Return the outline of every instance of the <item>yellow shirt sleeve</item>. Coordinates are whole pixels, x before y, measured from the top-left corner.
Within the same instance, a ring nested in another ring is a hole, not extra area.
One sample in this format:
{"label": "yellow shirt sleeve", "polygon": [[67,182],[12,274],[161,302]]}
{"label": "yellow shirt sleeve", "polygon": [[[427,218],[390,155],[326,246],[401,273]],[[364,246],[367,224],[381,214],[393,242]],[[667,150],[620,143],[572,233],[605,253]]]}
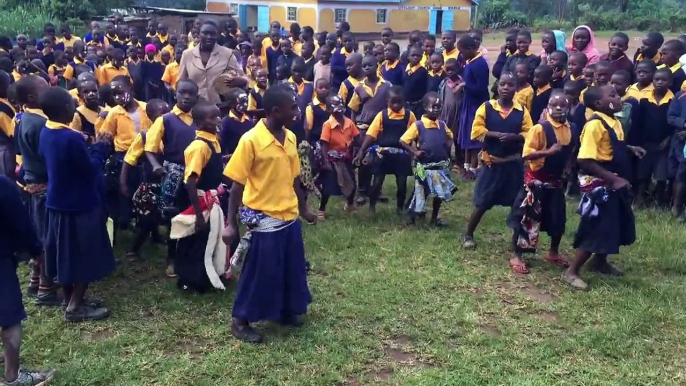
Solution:
{"label": "yellow shirt sleeve", "polygon": [[50,68],[49,66],[48,71],[49,75],[50,75],[54,76],[55,74],[55,65],[53,64],[54,65],[50,65]]}
{"label": "yellow shirt sleeve", "polygon": [[[299,157],[295,156],[297,157],[290,157],[290,163],[292,175],[296,178],[300,176],[301,169],[300,168],[300,162]],[[287,135],[293,143],[297,143],[297,140],[295,134],[289,131]],[[294,145],[296,148],[297,150],[297,145]]]}
{"label": "yellow shirt sleeve", "polygon": [[532,106],[534,97],[534,93],[533,92],[529,92],[524,95],[524,107],[526,107],[526,109],[530,111]]}
{"label": "yellow shirt sleeve", "polygon": [[401,137],[400,140],[402,142],[409,145],[417,139],[419,135],[419,132],[416,123],[413,123]]}
{"label": "yellow shirt sleeve", "polygon": [[447,128],[447,123],[445,127],[446,129],[446,133],[447,139],[452,141],[454,137],[452,130],[448,127]]}
{"label": "yellow shirt sleeve", "polygon": [[[524,109],[524,116],[522,124],[521,131],[522,134],[526,134],[533,126],[533,122],[529,112],[527,109]],[[485,113],[484,115],[484,120],[485,118]],[[477,114],[478,116],[478,112],[477,110]]]}
{"label": "yellow shirt sleeve", "polygon": [[73,79],[74,71],[74,69],[72,65],[67,65],[63,75],[65,79],[69,80],[69,81]]}
{"label": "yellow shirt sleeve", "polygon": [[361,101],[359,95],[355,92],[354,92],[348,105],[348,106],[352,111],[359,112],[360,104],[361,106]]}
{"label": "yellow shirt sleeve", "polygon": [[416,116],[415,116],[414,112],[410,112],[409,118],[408,121],[408,126],[414,124],[417,120]]}
{"label": "yellow shirt sleeve", "polygon": [[114,138],[116,137],[116,133],[117,119],[116,114],[112,114],[112,112],[109,112],[102,125],[100,131],[108,134]]}
{"label": "yellow shirt sleeve", "polygon": [[211,151],[205,141],[195,140],[184,150],[185,167],[184,178],[184,182],[187,182],[191,175],[195,174],[198,177],[200,177],[211,156]]}
{"label": "yellow shirt sleeve", "polygon": [[157,154],[159,154],[161,150],[162,141],[164,134],[164,128],[163,117],[161,116],[155,120],[147,132],[146,136],[145,151]]}
{"label": "yellow shirt sleeve", "polygon": [[255,156],[253,143],[244,136],[240,139],[236,149],[230,159],[224,170],[224,175],[233,181],[245,186],[250,175]]}
{"label": "yellow shirt sleeve", "polygon": [[343,101],[347,100],[348,95],[348,91],[347,87],[345,87],[342,83],[338,93],[338,94],[343,100]]}
{"label": "yellow shirt sleeve", "polygon": [[[486,107],[485,103],[489,103],[491,102],[486,102],[477,109],[473,123],[472,128],[471,135],[471,139],[477,141],[484,141],[486,133],[489,132],[485,125],[486,113]],[[525,120],[527,115],[525,111]],[[529,119],[530,122],[530,116]]]}
{"label": "yellow shirt sleeve", "polygon": [[167,65],[164,72],[161,80],[166,83],[170,85],[170,86],[174,86],[172,77],[171,70],[169,65]]}
{"label": "yellow shirt sleeve", "polygon": [[139,133],[134,139],[131,145],[127,151],[124,158],[124,162],[132,166],[137,166],[138,162],[144,151],[142,135]]}
{"label": "yellow shirt sleeve", "polygon": [[[368,128],[366,134],[376,140],[383,130],[383,121],[382,112],[381,112],[376,115],[376,116]],[[410,119],[411,119],[413,115],[411,115]]]}
{"label": "yellow shirt sleeve", "polygon": [[253,93],[249,93],[248,96],[248,103],[247,110],[249,111],[253,111],[257,109],[257,103],[255,99],[252,94]]}
{"label": "yellow shirt sleeve", "polygon": [[0,113],[0,129],[4,132],[7,137],[13,137],[14,135],[15,128],[15,124],[14,120],[4,113]]}
{"label": "yellow shirt sleeve", "polygon": [[107,80],[107,70],[106,70],[104,66],[96,68],[95,74],[99,85],[99,86],[103,86],[108,83]]}
{"label": "yellow shirt sleeve", "polygon": [[604,138],[604,135],[608,135],[607,132],[599,121],[591,121],[585,125],[581,134],[578,159],[587,159],[599,161],[606,161],[601,158],[601,154],[600,147],[602,147],[603,142],[609,142],[609,138]]}
{"label": "yellow shirt sleeve", "polygon": [[526,156],[532,153],[539,151],[545,150],[547,144],[545,134],[542,125],[538,124],[533,126],[531,130],[526,134],[523,150],[523,156]]}
{"label": "yellow shirt sleeve", "polygon": [[312,107],[309,104],[306,108],[306,112],[305,116],[306,116],[305,124],[305,129],[309,131],[310,130],[312,129],[314,119],[314,115]]}
{"label": "yellow shirt sleeve", "polygon": [[[82,124],[79,113],[75,113],[72,121],[70,125],[70,128],[76,131],[82,132]],[[97,127],[94,130],[99,131]],[[101,119],[100,117],[99,120]]]}

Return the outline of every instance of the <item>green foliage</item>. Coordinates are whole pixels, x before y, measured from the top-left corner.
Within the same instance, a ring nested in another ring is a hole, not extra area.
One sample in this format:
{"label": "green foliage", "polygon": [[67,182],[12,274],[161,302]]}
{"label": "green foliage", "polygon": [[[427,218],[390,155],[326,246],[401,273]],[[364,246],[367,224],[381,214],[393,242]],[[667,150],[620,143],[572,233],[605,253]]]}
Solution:
{"label": "green foliage", "polygon": [[478,23],[480,27],[491,29],[504,29],[523,26],[527,25],[527,17],[523,12],[511,10],[510,2],[506,0],[490,0],[483,5],[480,10]]}
{"label": "green foliage", "polygon": [[145,1],[138,2],[147,6],[173,8],[195,10],[204,10],[206,7],[206,0],[143,0]]}
{"label": "green foliage", "polygon": [[44,3],[35,1],[0,1],[0,34],[14,38],[18,34],[26,34],[32,37],[42,37],[44,23],[55,22],[50,7]]}
{"label": "green foliage", "polygon": [[88,0],[49,0],[50,8],[54,16],[60,20],[72,19],[89,20],[95,15],[96,10],[92,3]]}

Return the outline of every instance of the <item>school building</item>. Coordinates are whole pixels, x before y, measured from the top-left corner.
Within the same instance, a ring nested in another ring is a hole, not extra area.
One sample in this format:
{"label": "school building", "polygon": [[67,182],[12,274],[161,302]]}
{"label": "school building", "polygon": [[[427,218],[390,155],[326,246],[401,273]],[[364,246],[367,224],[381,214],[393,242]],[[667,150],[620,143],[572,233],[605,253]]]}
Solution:
{"label": "school building", "polygon": [[414,30],[427,31],[432,34],[438,34],[445,30],[468,30],[470,26],[472,7],[478,5],[477,0],[388,0],[384,1],[372,0],[338,0],[334,1],[318,0],[297,0],[297,2],[254,0],[238,3],[233,0],[207,0],[207,11],[229,13],[238,15],[240,29],[246,31],[256,31],[267,32],[271,22],[279,21],[287,30],[291,23],[297,22],[301,26],[311,26],[317,31],[335,31],[336,23],[346,21],[350,24],[352,33],[369,33],[380,32],[383,28],[390,27],[395,32],[403,33]]}

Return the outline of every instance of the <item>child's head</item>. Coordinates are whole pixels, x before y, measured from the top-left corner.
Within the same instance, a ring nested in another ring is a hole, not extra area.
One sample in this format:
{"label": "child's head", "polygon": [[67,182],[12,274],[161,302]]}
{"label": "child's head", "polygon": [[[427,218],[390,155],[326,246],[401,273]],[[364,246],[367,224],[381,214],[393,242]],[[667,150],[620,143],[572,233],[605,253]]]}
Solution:
{"label": "child's head", "polygon": [[181,59],[183,55],[183,53],[186,49],[187,47],[184,45],[180,44],[176,46],[174,52],[174,60],[177,61],[175,62],[180,64]]}
{"label": "child's head", "polygon": [[594,111],[600,112],[611,116],[615,113],[621,110],[622,106],[621,98],[617,93],[614,87],[608,85],[606,86],[593,86],[588,88],[584,94],[584,105]]}
{"label": "child's head", "polygon": [[341,38],[341,42],[343,46],[348,53],[351,53],[355,51],[356,43],[354,36],[351,32],[347,31],[343,33]]}
{"label": "child's head", "polygon": [[269,35],[272,42],[272,47],[278,47],[281,40],[281,33],[279,29],[273,28],[270,31]]}
{"label": "child's head", "polygon": [[149,60],[153,61],[157,52],[157,51],[156,47],[152,44],[149,44],[145,46],[145,54],[148,59]]}
{"label": "child's head", "polygon": [[404,107],[405,104],[404,91],[402,86],[393,86],[389,91],[387,97],[387,105],[389,109],[396,113],[400,112]]}
{"label": "child's head", "polygon": [[326,35],[325,44],[328,46],[332,49],[336,47],[337,39],[337,35],[334,33],[329,33]]}
{"label": "child's head", "polygon": [[61,25],[60,30],[62,36],[68,39],[71,39],[72,34],[71,31],[69,24],[64,23],[64,24]]}
{"label": "child's head", "polygon": [[381,41],[384,46],[392,42],[393,38],[393,30],[390,28],[383,28],[381,32]]}
{"label": "child's head", "polygon": [[574,48],[578,51],[582,51],[586,49],[589,44],[591,43],[593,34],[591,30],[586,26],[580,26],[575,29],[573,33],[572,40]]}
{"label": "child's head", "polygon": [[263,45],[262,40],[258,39],[255,39],[253,40],[251,50],[252,50],[252,54],[256,56],[260,56],[262,52],[262,49]]}
{"label": "child's head", "polygon": [[198,101],[198,88],[197,84],[193,81],[189,79],[182,79],[177,83],[176,90],[176,106],[180,109],[185,112],[190,112],[193,107]]}
{"label": "child's head", "polygon": [[557,46],[555,37],[553,31],[549,30],[544,30],[542,33],[541,41],[541,45],[544,50],[547,54],[550,54],[556,50]]}
{"label": "child's head", "polygon": [[672,85],[673,78],[673,74],[670,69],[664,68],[656,71],[653,78],[653,82],[654,88],[656,92],[662,94],[667,92]]}
{"label": "child's head", "polygon": [[640,50],[642,54],[644,59],[651,59],[656,56],[659,52],[660,48],[664,42],[664,37],[661,33],[657,32],[651,32],[645,35],[647,36],[642,40],[642,44]]}
{"label": "child's head", "polygon": [[459,68],[457,60],[455,58],[451,58],[446,61],[445,62],[445,69],[447,78],[448,78],[452,81],[457,81],[459,77]]}
{"label": "child's head", "polygon": [[362,55],[356,53],[348,55],[345,61],[346,70],[348,75],[352,77],[356,78],[360,76],[362,72],[362,63],[363,59]]}
{"label": "child's head", "polygon": [[146,114],[150,120],[154,122],[156,119],[169,112],[170,110],[168,103],[160,99],[153,99],[148,101],[146,107]]}
{"label": "child's head", "polygon": [[631,76],[629,72],[625,70],[620,70],[611,75],[610,83],[615,89],[620,97],[623,97],[626,93],[627,88],[630,86]]}
{"label": "child's head", "polygon": [[424,38],[422,48],[427,57],[431,57],[435,51],[436,43],[436,39],[434,35],[426,35]]}
{"label": "child's head", "polygon": [[302,57],[308,59],[312,58],[315,50],[315,46],[313,41],[305,41],[302,45],[302,49],[301,54],[302,52]]}
{"label": "child's head", "polygon": [[267,88],[268,79],[268,75],[267,70],[262,68],[258,68],[253,74],[258,88],[265,89]]}
{"label": "child's head", "polygon": [[446,50],[451,51],[455,48],[456,39],[456,35],[454,31],[448,30],[442,32],[441,39],[442,45]]}
{"label": "child's head", "polygon": [[67,66],[68,62],[66,55],[63,51],[59,50],[58,50],[54,52],[55,63],[56,65],[62,67]]}
{"label": "child's head", "polygon": [[595,64],[591,64],[586,66],[583,70],[583,72],[584,80],[588,87],[589,87],[594,84],[595,80]]}
{"label": "child's head", "polygon": [[548,58],[548,65],[554,68],[559,70],[565,68],[568,62],[568,56],[566,52],[557,50],[551,53]]}
{"label": "child's head", "polygon": [[168,41],[170,46],[175,47],[178,43],[178,38],[175,34],[171,34],[169,37]]}
{"label": "child's head", "polygon": [[168,34],[168,30],[167,26],[163,23],[159,23],[157,27],[158,34],[162,36],[166,36]]}
{"label": "child's head", "polygon": [[629,36],[622,32],[616,32],[610,40],[608,44],[609,52],[609,57],[615,60],[621,58],[624,54],[628,48],[629,40]]}
{"label": "child's head", "polygon": [[171,54],[166,50],[165,50],[161,52],[161,59],[162,63],[166,65],[170,63],[171,59]]}
{"label": "child's head", "polygon": [[373,51],[373,55],[377,60],[380,63],[384,61],[385,59],[384,49],[384,45],[380,44],[376,44],[374,47]]}
{"label": "child's head", "polygon": [[118,105],[113,98],[111,84],[106,84],[98,88],[99,98],[101,105],[111,107],[109,108],[113,108]]}
{"label": "child's head", "polygon": [[568,98],[571,103],[575,104],[579,102],[579,98],[582,91],[586,86],[585,82],[581,81],[577,81],[569,80],[564,85],[563,90],[565,94]]}
{"label": "child's head", "polygon": [[281,83],[268,88],[263,97],[263,104],[265,113],[268,119],[274,122],[276,127],[284,126],[288,129],[292,128],[299,120],[300,112],[295,95],[289,85]]}
{"label": "child's head", "polygon": [[91,107],[98,106],[99,102],[99,97],[97,81],[94,79],[84,79],[82,80],[77,80],[77,87],[78,93],[80,98],[85,102],[86,106]]}
{"label": "child's head", "polygon": [[423,107],[425,111],[425,116],[432,120],[436,120],[440,116],[442,108],[442,104],[440,98],[436,92],[428,92],[424,97],[422,101]]}
{"label": "child's head", "polygon": [[473,58],[478,54],[478,50],[479,46],[476,41],[469,35],[463,35],[459,40],[457,45],[458,49],[465,59],[469,60]]}
{"label": "child's head", "polygon": [[423,52],[421,48],[417,46],[411,46],[409,50],[408,57],[408,61],[410,66],[414,67],[420,65],[420,64],[422,57]]}
{"label": "child's head", "polygon": [[332,52],[331,51],[327,49],[320,50],[320,54],[319,52],[321,62],[326,65],[329,64],[332,56]]}
{"label": "child's head", "polygon": [[194,125],[200,130],[212,133],[216,133],[221,123],[221,113],[219,108],[213,103],[202,101],[193,107],[191,112]]}
{"label": "child's head", "polygon": [[557,122],[561,123],[565,123],[567,120],[567,115],[569,111],[569,106],[570,104],[568,98],[562,90],[557,89],[552,91],[548,102],[547,111],[548,116]]}
{"label": "child's head", "polygon": [[292,23],[289,28],[289,33],[291,38],[295,41],[300,40],[301,34],[301,30],[302,32],[300,25],[297,23]]}
{"label": "child's head", "polygon": [[505,40],[505,47],[508,52],[513,53],[516,51],[517,47],[516,41],[519,33],[519,29],[511,29],[506,33]]}
{"label": "child's head", "polygon": [[290,76],[290,68],[287,66],[282,64],[276,67],[276,77],[278,81],[285,80],[287,80]]}
{"label": "child's head", "polygon": [[420,46],[421,48],[422,40],[422,35],[421,31],[417,30],[414,30],[409,33],[408,38],[409,47],[414,46]]}
{"label": "child's head", "polygon": [[373,51],[375,44],[373,41],[367,41],[369,42],[365,42],[363,47],[364,53],[365,56],[369,55],[373,55]]}
{"label": "child's head", "polygon": [[75,104],[73,99],[69,93],[65,89],[58,87],[50,87],[42,93],[39,98],[40,107],[44,114],[52,121],[64,124],[70,124],[73,118],[75,111]]}
{"label": "child's head", "polygon": [[26,47],[28,44],[28,38],[26,35],[22,34],[18,34],[16,38],[17,44],[22,50],[26,49]]}
{"label": "child's head", "polygon": [[249,58],[247,62],[247,66],[254,77],[257,69],[262,68],[262,62],[260,58],[261,57],[256,57],[254,56]]}
{"label": "child's head", "polygon": [[120,75],[120,76],[115,77],[111,83],[111,87],[112,97],[114,101],[117,105],[124,106],[129,105],[134,102],[132,94],[131,95],[132,86],[130,78],[127,76]]}
{"label": "child's head", "polygon": [[396,43],[393,42],[386,44],[384,48],[384,59],[390,62],[394,62],[398,59],[400,52],[399,45]]}
{"label": "child's head", "polygon": [[[112,64],[117,68],[123,65],[124,59],[125,59],[124,54],[122,50],[117,48],[112,51]],[[168,64],[169,59],[168,57],[167,62]]]}
{"label": "child's head", "polygon": [[133,46],[129,46],[127,49],[127,57],[131,59],[135,59],[137,56],[137,47]]}
{"label": "child's head", "polygon": [[108,36],[114,36],[115,30],[115,26],[113,22],[107,22],[105,25],[105,31]]}
{"label": "child's head", "polygon": [[332,115],[337,118],[343,118],[346,108],[343,99],[339,95],[335,94],[335,95],[328,96],[325,100],[327,105],[327,111]]}
{"label": "child's head", "polygon": [[293,54],[291,41],[284,39],[280,44],[281,51],[284,56],[289,56]]}
{"label": "child's head", "polygon": [[327,97],[329,96],[331,91],[331,87],[330,83],[327,79],[323,78],[318,78],[315,84],[315,93],[320,102],[326,101]]}
{"label": "child's head", "polygon": [[17,98],[20,104],[29,108],[40,108],[39,97],[49,86],[47,82],[42,78],[31,74],[20,79],[16,83]]}
{"label": "child's head", "polygon": [[533,79],[534,86],[537,88],[540,88],[550,84],[552,80],[553,68],[547,65],[541,65],[534,70]]}
{"label": "child's head", "polygon": [[307,71],[307,67],[304,61],[301,57],[297,57],[293,62],[291,66],[291,73],[293,80],[297,83],[302,82],[304,78]]}
{"label": "child's head", "polygon": [[377,79],[377,75],[378,63],[375,57],[371,56],[363,57],[362,64],[362,69],[365,75],[369,79]]}
{"label": "child's head", "polygon": [[28,46],[26,50],[26,58],[29,60],[39,59],[39,53],[36,47],[34,46]]}
{"label": "child's head", "polygon": [[594,81],[595,85],[599,86],[603,86],[609,84],[610,79],[612,75],[612,69],[610,61],[600,61],[595,64]]}
{"label": "child's head", "polygon": [[469,37],[470,37],[476,41],[477,47],[481,47],[480,46],[483,40],[483,33],[482,31],[477,29],[474,29],[469,32]]}
{"label": "child's head", "polygon": [[657,69],[656,65],[651,59],[647,59],[638,63],[636,67],[636,77],[638,84],[643,87],[647,86],[652,83],[654,75]]}
{"label": "child's head", "polygon": [[236,113],[241,116],[246,112],[247,108],[248,100],[248,96],[246,92],[242,89],[238,88],[233,88],[228,91],[227,96],[227,100],[229,108]]}
{"label": "child's head", "polygon": [[532,41],[531,34],[528,30],[520,30],[517,35],[516,42],[517,51],[523,54],[528,52],[530,45]]}
{"label": "child's head", "polygon": [[434,72],[438,72],[443,68],[444,64],[444,59],[442,54],[440,53],[435,53],[430,56],[430,62],[431,70]]}
{"label": "child's head", "polygon": [[519,89],[528,85],[528,66],[526,63],[522,62],[516,65],[515,74],[517,81],[517,85]]}
{"label": "child's head", "polygon": [[668,67],[671,67],[680,62],[679,61],[680,57],[686,53],[686,47],[680,41],[675,39],[665,42],[660,51],[661,58],[661,62]]}
{"label": "child's head", "polygon": [[314,33],[314,31],[312,27],[308,26],[304,26],[303,28],[302,26],[300,38],[302,41],[309,42],[313,41]]}
{"label": "child's head", "polygon": [[4,58],[0,58],[0,70],[10,73],[14,70],[14,62],[8,57],[2,57]]}
{"label": "child's head", "polygon": [[321,47],[327,44],[327,38],[328,32],[326,31],[321,31],[323,32],[318,32],[316,35],[316,39],[320,47]]}

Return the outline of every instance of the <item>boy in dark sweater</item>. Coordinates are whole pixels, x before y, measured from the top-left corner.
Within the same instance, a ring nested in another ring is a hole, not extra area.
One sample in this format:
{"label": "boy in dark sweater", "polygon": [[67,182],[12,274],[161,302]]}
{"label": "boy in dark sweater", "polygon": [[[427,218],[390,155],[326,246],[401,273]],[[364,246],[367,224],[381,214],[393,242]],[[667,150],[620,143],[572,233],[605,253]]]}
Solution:
{"label": "boy in dark sweater", "polygon": [[511,29],[506,33],[505,40],[505,44],[501,48],[500,52],[494,65],[493,64],[492,75],[498,80],[508,58],[516,52],[517,48],[516,41],[519,30],[517,29]]}
{"label": "boy in dark sweater", "polygon": [[438,92],[440,84],[447,76],[444,70],[444,66],[443,57],[441,53],[435,53],[431,55],[430,60],[428,71],[427,92]]}
{"label": "boy in dark sweater", "polygon": [[270,32],[270,39],[272,43],[271,45],[263,49],[266,54],[267,69],[269,77],[269,83],[272,84],[276,82],[276,68],[278,64],[279,57],[283,55],[282,51],[280,48],[281,32],[277,29],[272,29]]}
{"label": "boy in dark sweater", "polygon": [[241,137],[255,125],[249,118],[246,113],[248,102],[248,96],[246,92],[241,89],[236,88],[229,91],[227,101],[230,109],[228,115],[223,118],[221,122],[221,130],[219,134],[219,139],[224,160],[228,160],[235,150]]}
{"label": "boy in dark sweater", "polygon": [[670,90],[674,93],[681,91],[683,85],[686,80],[686,75],[679,60],[686,52],[686,46],[678,40],[670,40],[664,44],[660,52],[662,64],[658,66],[658,69],[663,68],[669,69],[673,74],[672,84],[671,85]]}
{"label": "boy in dark sweater", "polygon": [[404,91],[405,100],[411,111],[417,116],[423,116],[422,100],[426,92],[428,77],[428,70],[420,64],[422,52],[420,47],[414,46],[409,48],[408,58],[409,62],[402,76],[402,84]]}
{"label": "boy in dark sweater", "polygon": [[280,45],[282,55],[278,57],[277,62],[277,66],[285,66],[291,68],[295,59],[300,57],[293,51],[292,43],[288,40],[283,40]]}
{"label": "boy in dark sweater", "polygon": [[655,73],[653,83],[655,89],[639,102],[639,120],[635,127],[638,131],[637,135],[630,135],[629,138],[636,137],[635,143],[628,142],[633,145],[643,147],[646,151],[646,155],[638,161],[638,165],[636,178],[637,184],[635,193],[636,199],[634,203],[638,205],[645,205],[645,194],[652,179],[656,180],[654,196],[659,205],[665,205],[669,203],[669,197],[667,187],[667,154],[671,137],[674,129],[668,123],[667,112],[674,95],[669,88],[672,80],[672,72],[667,69],[660,69]]}
{"label": "boy in dark sweater", "polygon": [[622,32],[616,32],[613,36],[608,44],[609,51],[607,54],[600,56],[600,61],[607,61],[611,63],[611,70],[613,74],[620,70],[626,70],[631,76],[630,82],[633,83],[635,78],[634,75],[634,65],[626,55],[626,50],[628,49],[629,39],[628,35]]}
{"label": "boy in dark sweater", "polygon": [[551,84],[552,89],[562,89],[567,78],[567,70],[568,56],[566,52],[557,50],[551,53],[548,58],[548,64],[553,70],[553,74]]}
{"label": "boy in dark sweater", "polygon": [[535,89],[535,92],[532,104],[531,112],[531,118],[533,122],[538,122],[547,106],[552,91],[551,84],[551,79],[553,74],[553,70],[550,66],[544,65],[540,65],[534,72],[534,81],[533,85]]}
{"label": "boy in dark sweater", "polygon": [[632,84],[627,90],[627,95],[628,95],[638,100],[642,99],[644,95],[653,91],[653,78],[658,66],[651,60],[645,60],[636,65],[636,83]]}
{"label": "boy in dark sweater", "polygon": [[653,61],[656,65],[660,63],[661,59],[660,54],[660,49],[664,42],[664,37],[661,33],[657,32],[651,32],[646,34],[645,38],[642,41],[641,47],[637,50],[634,56],[633,60],[634,66],[644,60],[649,60]]}
{"label": "boy in dark sweater", "polygon": [[333,91],[337,92],[341,85],[348,75],[346,68],[346,60],[349,55],[355,52],[355,48],[356,42],[353,34],[349,32],[344,32],[342,36],[342,43],[341,47],[336,49],[333,54],[331,60],[331,82]]}
{"label": "boy in dark sweater", "polygon": [[391,83],[393,85],[397,85],[401,86],[403,81],[403,74],[404,70],[402,67],[398,58],[399,54],[399,47],[397,43],[391,42],[384,47],[384,54],[385,60],[381,67],[381,72],[380,76],[387,82]]}
{"label": "boy in dark sweater", "polygon": [[582,80],[584,77],[583,71],[587,64],[588,59],[584,53],[579,52],[577,53],[573,53],[569,55],[568,62],[568,68],[569,72],[567,80],[575,81]]}

